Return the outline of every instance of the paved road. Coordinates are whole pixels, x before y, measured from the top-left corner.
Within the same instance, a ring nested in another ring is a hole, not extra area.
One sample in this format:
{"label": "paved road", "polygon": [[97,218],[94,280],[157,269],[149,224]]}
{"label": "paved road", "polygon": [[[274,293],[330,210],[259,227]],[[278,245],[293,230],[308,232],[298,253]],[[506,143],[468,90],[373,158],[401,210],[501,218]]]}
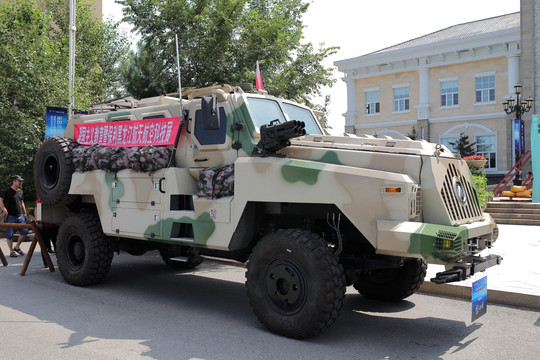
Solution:
{"label": "paved road", "polygon": [[540,352],[540,312],[490,304],[486,315],[471,324],[470,317],[470,302],[417,294],[398,304],[383,304],[367,300],[349,288],[341,316],[331,328],[316,338],[300,341],[277,336],[266,331],[251,312],[243,283],[245,269],[207,260],[194,272],[179,272],[166,267],[155,252],[141,257],[125,255],[115,256],[111,273],[106,282],[95,287],[79,288],[65,284],[58,270],[52,273],[43,268],[39,254],[33,258],[26,276],[18,276],[23,258],[10,259],[9,267],[0,267],[0,359],[92,359],[338,359],[455,359],[536,358]]}

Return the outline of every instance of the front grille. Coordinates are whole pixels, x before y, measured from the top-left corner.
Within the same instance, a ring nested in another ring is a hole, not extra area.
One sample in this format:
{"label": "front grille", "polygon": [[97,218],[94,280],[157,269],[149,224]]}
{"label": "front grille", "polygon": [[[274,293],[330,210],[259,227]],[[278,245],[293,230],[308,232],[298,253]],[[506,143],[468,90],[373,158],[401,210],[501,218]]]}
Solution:
{"label": "front grille", "polygon": [[[448,214],[452,222],[460,222],[464,220],[473,220],[483,215],[476,191],[467,179],[456,167],[455,164],[450,163],[448,167],[444,182],[441,191],[441,195],[445,205]],[[465,202],[461,203],[458,199],[453,182],[456,177],[461,183],[465,191]]]}

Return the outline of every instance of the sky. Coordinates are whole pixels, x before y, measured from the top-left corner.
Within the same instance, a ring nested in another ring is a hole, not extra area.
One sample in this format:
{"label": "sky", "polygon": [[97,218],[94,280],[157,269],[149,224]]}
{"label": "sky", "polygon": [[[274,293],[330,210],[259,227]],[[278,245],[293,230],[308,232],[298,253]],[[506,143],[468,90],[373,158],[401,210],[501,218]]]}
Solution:
{"label": "sky", "polygon": [[[339,46],[340,50],[325,61],[325,66],[333,67],[333,62],[363,55],[458,24],[516,12],[520,10],[520,0],[350,0],[311,0],[309,8],[303,18],[305,26],[304,41],[313,43],[317,49],[320,43],[330,46]],[[347,111],[346,96],[346,85],[341,79],[343,74],[335,70],[334,75],[338,82],[331,88],[324,88],[322,97],[314,102],[322,104],[325,95],[331,95],[329,119],[332,134],[342,134],[344,130],[344,118],[342,114]],[[116,20],[121,20],[121,7],[112,0],[103,0],[103,17],[111,16]],[[262,74],[264,79],[264,69],[260,69]]]}

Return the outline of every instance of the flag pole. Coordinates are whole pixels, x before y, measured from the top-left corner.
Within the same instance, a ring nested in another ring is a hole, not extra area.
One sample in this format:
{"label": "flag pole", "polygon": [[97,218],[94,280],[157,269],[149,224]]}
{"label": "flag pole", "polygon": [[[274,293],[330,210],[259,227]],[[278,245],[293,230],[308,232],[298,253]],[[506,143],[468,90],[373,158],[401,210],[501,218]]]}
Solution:
{"label": "flag pole", "polygon": [[76,0],[70,0],[69,32],[69,50],[68,81],[68,95],[69,99],[68,116],[68,121],[71,122],[74,105],[74,89],[75,67],[75,50],[76,28]]}

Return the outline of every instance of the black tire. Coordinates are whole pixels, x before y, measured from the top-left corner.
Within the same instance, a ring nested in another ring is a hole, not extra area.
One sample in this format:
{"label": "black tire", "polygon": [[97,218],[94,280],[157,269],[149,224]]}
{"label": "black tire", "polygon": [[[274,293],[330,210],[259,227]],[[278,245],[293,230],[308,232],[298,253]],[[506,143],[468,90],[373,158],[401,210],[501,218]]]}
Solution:
{"label": "black tire", "polygon": [[259,321],[271,331],[277,334],[294,338],[306,338],[316,335],[332,325],[337,318],[342,307],[346,288],[344,271],[337,257],[317,234],[297,229],[282,229],[268,235],[259,241],[249,258],[246,275],[246,286],[250,304]]}
{"label": "black tire", "polygon": [[[172,245],[167,247],[160,250],[160,254],[164,262],[169,266],[173,268],[180,269],[186,269],[184,270],[192,269],[198,266],[202,263],[203,259],[199,254],[198,248]],[[184,258],[185,261],[174,260],[172,259],[178,257]]]}
{"label": "black tire", "polygon": [[70,204],[78,197],[67,195],[70,187],[72,175],[74,171],[73,158],[73,149],[78,146],[74,140],[62,137],[52,137],[45,140],[39,148],[36,154],[34,165],[34,182],[37,194],[41,199],[44,204]]}
{"label": "black tire", "polygon": [[366,270],[361,271],[360,275],[354,285],[355,289],[361,294],[371,299],[385,301],[399,301],[408,297],[415,293],[420,287],[426,275],[427,269],[426,262],[422,259],[407,259],[401,267],[397,268]]}
{"label": "black tire", "polygon": [[112,242],[104,235],[97,215],[86,213],[80,213],[65,220],[61,225],[58,233],[56,250],[58,266],[63,277],[69,284],[80,286],[84,286],[93,285],[102,282],[108,275],[113,257],[113,249]]}

